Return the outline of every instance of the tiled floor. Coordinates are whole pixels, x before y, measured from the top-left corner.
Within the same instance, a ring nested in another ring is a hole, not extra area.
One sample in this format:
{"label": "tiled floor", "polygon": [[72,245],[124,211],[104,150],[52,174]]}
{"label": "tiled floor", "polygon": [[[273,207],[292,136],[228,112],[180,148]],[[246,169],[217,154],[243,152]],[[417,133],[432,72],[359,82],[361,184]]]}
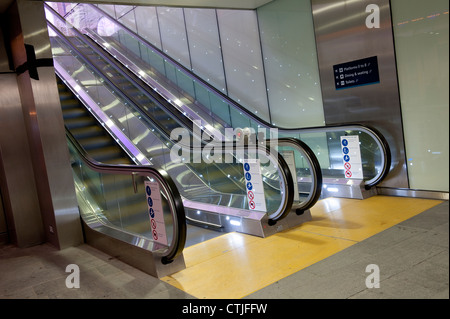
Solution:
{"label": "tiled floor", "polygon": [[[276,298],[328,298],[339,299],[354,298],[369,299],[392,298],[449,299],[449,207],[447,201],[343,250],[249,295],[245,298],[271,299]],[[10,245],[0,247],[0,299],[44,298],[125,299],[159,299],[182,299],[195,297],[161,280],[152,277],[122,262],[87,245],[83,245],[58,251],[49,245],[44,244],[24,249],[20,249]],[[66,280],[71,273],[66,271],[66,267],[74,262],[80,267],[80,288],[66,288]],[[380,276],[380,288],[368,289],[365,284],[366,280],[372,273],[365,271],[368,264],[378,265]]]}

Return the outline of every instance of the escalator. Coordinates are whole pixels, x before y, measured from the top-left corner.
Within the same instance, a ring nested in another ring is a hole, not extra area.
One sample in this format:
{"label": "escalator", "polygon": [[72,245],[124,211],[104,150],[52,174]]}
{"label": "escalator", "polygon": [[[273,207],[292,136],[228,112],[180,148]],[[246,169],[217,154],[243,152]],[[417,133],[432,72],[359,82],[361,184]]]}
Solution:
{"label": "escalator", "polygon": [[[284,140],[279,142],[292,145],[312,169],[310,175],[315,182],[307,182],[310,187],[308,201],[294,203],[294,190],[291,171],[282,157],[278,156],[269,143],[252,148],[246,143],[226,142],[221,145],[219,156],[229,155],[227,145],[234,151],[240,151],[246,158],[256,159],[260,161],[267,212],[249,211],[249,203],[246,192],[242,160],[238,153],[233,154],[231,162],[196,163],[191,161],[174,162],[171,157],[174,144],[190,151],[190,157],[197,150],[190,145],[181,144],[171,138],[171,132],[175,129],[184,129],[193,143],[197,141],[202,145],[201,152],[208,144],[210,136],[199,129],[205,140],[194,134],[191,121],[187,120],[177,109],[168,105],[168,101],[157,94],[150,92],[124,68],[118,67],[98,47],[72,28],[67,28],[67,23],[61,21],[59,29],[49,23],[50,36],[57,74],[61,80],[58,86],[60,90],[62,107],[66,125],[73,135],[93,157],[99,161],[117,164],[143,164],[161,168],[171,176],[182,197],[187,220],[200,225],[223,230],[228,229],[246,232],[254,223],[259,225],[258,235],[265,237],[268,227],[280,222],[292,211],[303,214],[303,208],[313,205],[320,193],[320,172],[314,157],[308,148],[298,141]],[[120,145],[121,149],[114,148],[114,143]]]}
{"label": "escalator", "polygon": [[60,98],[64,121],[66,127],[72,135],[89,154],[96,161],[108,164],[123,164],[132,165],[133,163],[125,152],[117,144],[113,139],[101,126],[95,118],[91,115],[63,82],[58,77],[58,89]]}
{"label": "escalator", "polygon": [[[86,4],[80,4],[67,14],[66,19],[70,21],[81,12],[89,17],[89,23],[81,24],[79,28],[107,52],[123,64],[126,68],[140,77],[151,87],[159,93],[176,108],[192,121],[197,120],[204,126],[209,125],[222,133],[228,128],[241,128],[257,132],[265,130],[268,137],[270,129],[276,129],[279,137],[302,140],[314,151],[321,165],[324,187],[323,192],[334,192],[326,195],[346,197],[354,197],[353,187],[359,188],[360,193],[372,190],[386,178],[391,166],[391,156],[389,146],[382,134],[372,127],[360,124],[332,125],[321,127],[290,129],[278,127],[258,117],[255,113],[251,112],[185,68],[176,61],[110,17],[99,8]],[[346,177],[346,167],[343,161],[341,139],[346,136],[356,137],[360,143],[362,177],[357,179]],[[303,188],[300,182],[306,180],[302,171],[301,159],[295,157],[296,174],[301,197]],[[110,31],[102,33],[98,26],[100,22],[109,26]],[[337,189],[351,188],[340,195]],[[286,147],[279,148],[281,154]]]}
{"label": "escalator", "polygon": [[[92,158],[67,129],[67,140],[78,202],[80,209],[85,237],[88,243],[156,277],[161,277],[185,268],[183,253],[186,241],[186,223],[184,209],[180,195],[172,179],[162,170],[140,165],[101,163]],[[148,187],[154,190],[152,197],[159,200],[160,208],[156,209],[153,217],[148,214]]]}

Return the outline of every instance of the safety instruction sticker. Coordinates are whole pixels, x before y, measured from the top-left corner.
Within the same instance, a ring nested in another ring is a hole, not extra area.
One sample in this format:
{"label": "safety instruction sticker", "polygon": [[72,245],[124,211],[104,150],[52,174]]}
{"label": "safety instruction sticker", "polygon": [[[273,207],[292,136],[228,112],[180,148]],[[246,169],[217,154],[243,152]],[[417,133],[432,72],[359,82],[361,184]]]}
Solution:
{"label": "safety instruction sticker", "polygon": [[244,159],[243,162],[244,172],[246,187],[248,202],[249,209],[258,211],[267,212],[266,207],[264,190],[261,172],[260,164],[260,160],[256,159]]}
{"label": "safety instruction sticker", "polygon": [[152,237],[154,241],[164,245],[168,245],[163,211],[159,184],[157,182],[145,181],[145,189],[147,202],[148,212],[150,220],[151,227]]}
{"label": "safety instruction sticker", "polygon": [[345,178],[350,179],[363,179],[363,173],[361,156],[360,147],[359,136],[341,136],[341,143],[343,159],[344,166],[344,170]]}

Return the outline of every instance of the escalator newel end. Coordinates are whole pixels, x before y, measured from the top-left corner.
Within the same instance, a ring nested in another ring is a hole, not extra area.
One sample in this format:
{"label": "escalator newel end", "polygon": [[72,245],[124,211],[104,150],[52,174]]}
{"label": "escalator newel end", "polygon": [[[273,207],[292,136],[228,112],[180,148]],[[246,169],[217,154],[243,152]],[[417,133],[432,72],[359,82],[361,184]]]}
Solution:
{"label": "escalator newel end", "polygon": [[268,224],[269,226],[273,226],[278,222],[271,219],[268,220]]}
{"label": "escalator newel end", "polygon": [[167,265],[173,262],[173,259],[169,259],[165,256],[163,257],[162,257],[161,261],[163,265]]}
{"label": "escalator newel end", "polygon": [[305,211],[301,209],[296,209],[296,215],[300,216],[304,214]]}

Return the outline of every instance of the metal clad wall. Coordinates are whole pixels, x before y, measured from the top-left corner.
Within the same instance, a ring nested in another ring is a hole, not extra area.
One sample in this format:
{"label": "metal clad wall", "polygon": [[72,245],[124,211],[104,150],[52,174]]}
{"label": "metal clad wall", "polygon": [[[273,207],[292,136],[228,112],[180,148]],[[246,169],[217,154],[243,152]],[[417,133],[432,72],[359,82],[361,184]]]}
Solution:
{"label": "metal clad wall", "polygon": [[[382,186],[400,188],[408,188],[402,124],[395,58],[389,0],[312,0],[312,7],[316,38],[326,124],[349,123],[353,122],[369,124],[382,132],[388,140],[393,156],[393,166],[388,177]],[[337,90],[335,84],[334,65],[377,56],[380,82],[364,86],[360,86]],[[369,28],[365,21],[369,16],[369,22],[376,22],[370,15],[377,14],[373,11],[366,12],[366,7],[373,4],[377,5],[379,9],[379,27]]]}
{"label": "metal clad wall", "polygon": [[[13,65],[16,73],[2,74],[0,78],[0,136],[2,176],[1,184],[9,231],[12,242],[20,246],[27,246],[47,241],[60,249],[82,243],[82,236],[78,210],[62,116],[54,70],[51,64],[52,56],[42,1],[17,0],[5,15],[3,27],[10,45]],[[33,68],[33,53],[35,54],[36,68]]]}

